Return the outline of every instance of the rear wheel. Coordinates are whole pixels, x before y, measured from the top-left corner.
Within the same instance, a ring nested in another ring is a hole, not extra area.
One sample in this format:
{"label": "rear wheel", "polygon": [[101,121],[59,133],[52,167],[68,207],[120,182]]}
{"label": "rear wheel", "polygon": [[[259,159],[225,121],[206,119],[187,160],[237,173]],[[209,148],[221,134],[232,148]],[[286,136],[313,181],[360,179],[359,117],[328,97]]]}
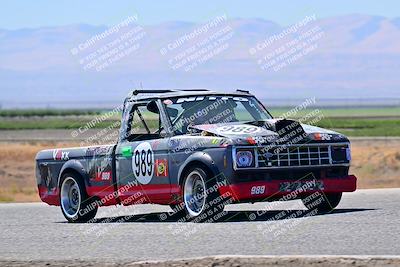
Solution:
{"label": "rear wheel", "polygon": [[61,210],[65,218],[70,222],[86,222],[94,218],[97,212],[98,206],[94,203],[94,199],[87,196],[85,189],[84,184],[78,175],[71,173],[67,173],[62,176],[60,188],[60,202]]}
{"label": "rear wheel", "polygon": [[218,186],[214,178],[210,177],[204,169],[200,167],[193,167],[187,171],[182,184],[183,196],[182,203],[173,207],[173,210],[185,217],[187,221],[202,222],[211,222],[219,219],[224,208],[224,199],[219,195]]}
{"label": "rear wheel", "polygon": [[302,199],[303,204],[305,205],[307,209],[312,210],[317,209],[317,212],[322,213],[330,212],[331,211],[337,207],[340,202],[342,195],[341,191],[340,193],[321,193],[319,196],[315,197],[309,197],[311,196]]}

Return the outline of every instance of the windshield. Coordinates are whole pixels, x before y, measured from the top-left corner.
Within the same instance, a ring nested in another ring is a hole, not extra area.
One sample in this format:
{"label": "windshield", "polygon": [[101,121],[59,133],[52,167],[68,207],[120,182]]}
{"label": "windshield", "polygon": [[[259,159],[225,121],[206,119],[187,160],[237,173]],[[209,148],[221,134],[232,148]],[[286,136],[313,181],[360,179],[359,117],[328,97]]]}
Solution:
{"label": "windshield", "polygon": [[210,124],[243,122],[256,121],[271,119],[270,115],[255,97],[219,96],[197,96],[193,97],[177,97],[163,100],[167,113],[172,125],[173,131],[178,134],[184,134],[188,132],[188,126],[197,125]]}

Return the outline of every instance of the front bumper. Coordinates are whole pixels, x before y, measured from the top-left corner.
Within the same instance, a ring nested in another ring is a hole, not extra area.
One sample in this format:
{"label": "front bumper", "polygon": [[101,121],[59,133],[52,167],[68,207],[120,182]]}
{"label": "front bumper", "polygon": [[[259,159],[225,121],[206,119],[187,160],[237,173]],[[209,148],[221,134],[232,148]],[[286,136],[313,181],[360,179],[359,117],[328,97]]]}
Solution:
{"label": "front bumper", "polygon": [[[276,180],[264,181],[244,182],[227,185],[219,187],[219,193],[225,196],[229,196],[235,201],[240,202],[244,202],[276,200],[278,198],[295,192],[298,198],[308,195],[315,192],[333,193],[346,192],[352,192],[356,190],[356,184],[357,178],[353,175],[348,175],[348,176],[337,178],[323,178],[318,180],[318,182],[322,182],[323,186],[319,189],[311,189],[307,188],[292,190],[294,191],[286,191],[282,190],[282,183],[291,183],[299,181],[287,180]],[[308,182],[312,183],[317,181],[310,179],[301,179],[302,184],[306,184]],[[255,187],[258,191],[255,195]],[[263,190],[259,190],[259,188],[263,188]]]}

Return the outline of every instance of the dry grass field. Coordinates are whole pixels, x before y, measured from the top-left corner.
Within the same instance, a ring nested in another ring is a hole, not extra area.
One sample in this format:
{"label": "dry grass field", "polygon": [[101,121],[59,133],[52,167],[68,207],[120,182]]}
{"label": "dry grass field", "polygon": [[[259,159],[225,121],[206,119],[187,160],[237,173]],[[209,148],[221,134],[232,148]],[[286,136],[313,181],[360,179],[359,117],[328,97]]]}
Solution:
{"label": "dry grass field", "polygon": [[[77,146],[77,143],[43,142],[18,143],[14,142],[2,142],[0,145],[0,202],[17,202],[38,201],[40,200],[37,194],[34,165],[34,160],[36,153],[40,150],[48,148]],[[386,140],[362,141],[357,140],[352,143],[352,154],[353,158],[351,172],[357,175],[359,179],[358,188],[379,188],[400,187],[400,139],[388,139]]]}
{"label": "dry grass field", "polygon": [[17,202],[40,201],[37,192],[35,173],[35,164],[34,160],[37,152],[41,150],[50,148],[75,146],[77,144],[71,143],[60,143],[56,142],[36,143],[32,142],[28,143],[20,143],[14,142],[6,143],[0,143],[0,202]]}
{"label": "dry grass field", "polygon": [[352,157],[351,172],[356,174],[359,179],[359,188],[389,188],[400,187],[400,139],[390,139],[386,140],[352,141]]}

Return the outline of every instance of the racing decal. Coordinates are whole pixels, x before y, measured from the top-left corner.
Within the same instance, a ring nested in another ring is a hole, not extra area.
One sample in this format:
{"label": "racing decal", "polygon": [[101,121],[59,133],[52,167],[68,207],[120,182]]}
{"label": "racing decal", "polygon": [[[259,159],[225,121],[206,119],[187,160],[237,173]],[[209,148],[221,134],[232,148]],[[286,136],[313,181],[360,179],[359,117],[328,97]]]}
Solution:
{"label": "racing decal", "polygon": [[250,136],[246,138],[247,143],[254,145],[257,144],[271,143],[277,141],[277,136],[253,136],[255,137]]}
{"label": "racing decal", "polygon": [[204,100],[205,97],[204,96],[200,96],[198,97],[191,97],[183,98],[179,98],[176,102],[176,103],[180,104],[178,103],[191,102],[200,101]]}
{"label": "racing decal", "polygon": [[252,137],[250,136],[246,138],[246,140],[249,144],[254,145],[257,143],[255,139]]}
{"label": "racing decal", "polygon": [[331,140],[331,135],[326,133],[314,133],[314,139],[317,140],[323,140],[327,141]]}
{"label": "racing decal", "polygon": [[110,146],[100,146],[96,147],[88,147],[86,151],[86,155],[87,157],[91,157],[95,158],[99,155],[111,155],[112,151],[112,147]]}
{"label": "racing decal", "polygon": [[98,181],[110,181],[111,179],[111,171],[99,171],[96,173],[96,177],[95,180]]}
{"label": "racing decal", "polygon": [[134,175],[138,181],[142,184],[146,184],[150,183],[154,173],[154,154],[150,143],[146,142],[142,142],[135,148],[133,153],[132,160],[132,168]]}
{"label": "racing decal", "polygon": [[125,146],[127,147],[122,147],[122,151],[121,149],[122,155],[124,157],[131,157],[132,155],[132,147],[130,146]]}
{"label": "racing decal", "polygon": [[265,187],[264,185],[262,186],[255,186],[251,187],[251,195],[260,195],[265,193]]}
{"label": "racing decal", "polygon": [[211,141],[211,145],[212,144],[216,145],[220,143],[220,140],[215,138],[216,139],[212,139]]}
{"label": "racing decal", "polygon": [[96,182],[102,182],[106,181],[111,182],[112,160],[112,154],[113,146],[98,146],[96,147],[91,147],[87,148],[86,153],[88,168],[88,172],[90,179]]}
{"label": "racing decal", "polygon": [[241,134],[252,134],[256,133],[260,131],[260,128],[255,126],[243,125],[226,125],[228,126],[224,126],[217,128],[217,131],[223,134],[230,134],[234,135]]}
{"label": "racing decal", "polygon": [[207,98],[209,101],[213,101],[220,100],[226,101],[230,99],[234,100],[232,101],[249,102],[249,100],[248,99],[244,97],[228,96],[209,96],[207,97],[203,96],[199,96],[197,97],[191,97],[179,98],[176,102],[176,103],[193,102],[202,101]]}
{"label": "racing decal", "polygon": [[53,159],[56,160],[69,160],[69,154],[70,152],[63,151],[59,149],[55,149],[54,151],[53,149]]}
{"label": "racing decal", "polygon": [[168,175],[168,163],[167,159],[156,159],[155,164],[155,168],[156,176],[159,177],[167,177]]}

